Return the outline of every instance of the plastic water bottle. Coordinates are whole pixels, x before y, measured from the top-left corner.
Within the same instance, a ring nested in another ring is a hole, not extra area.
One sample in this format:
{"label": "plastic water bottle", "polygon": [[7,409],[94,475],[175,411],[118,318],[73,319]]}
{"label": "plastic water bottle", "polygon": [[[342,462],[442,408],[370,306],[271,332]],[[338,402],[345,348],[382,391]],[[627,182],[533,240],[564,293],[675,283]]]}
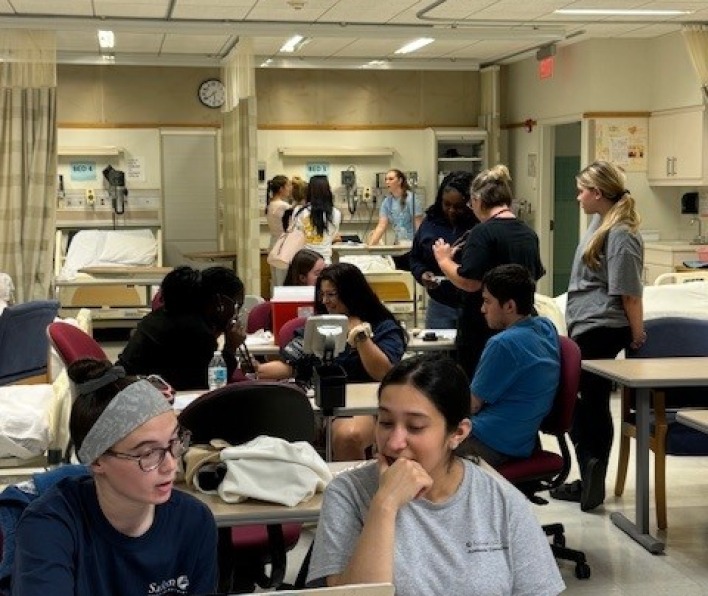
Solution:
{"label": "plastic water bottle", "polygon": [[210,391],[222,387],[226,385],[227,379],[227,369],[225,361],[220,351],[216,350],[208,366],[208,386]]}

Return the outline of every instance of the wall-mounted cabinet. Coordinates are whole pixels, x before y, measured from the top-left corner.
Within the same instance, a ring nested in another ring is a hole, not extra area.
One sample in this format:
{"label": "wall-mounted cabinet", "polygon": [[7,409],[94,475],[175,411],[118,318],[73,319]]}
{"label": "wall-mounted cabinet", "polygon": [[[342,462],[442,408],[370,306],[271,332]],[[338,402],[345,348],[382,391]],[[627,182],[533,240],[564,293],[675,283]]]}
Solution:
{"label": "wall-mounted cabinet", "polygon": [[448,173],[454,171],[465,171],[476,175],[487,167],[487,133],[482,130],[445,130],[438,129],[434,130],[435,142],[436,170],[438,185]]}
{"label": "wall-mounted cabinet", "polygon": [[658,186],[701,186],[708,183],[708,147],[706,147],[706,135],[708,131],[708,123],[704,106],[686,109],[652,113],[649,121],[648,162],[648,177],[650,184]]}
{"label": "wall-mounted cabinet", "polygon": [[69,157],[80,156],[84,157],[99,156],[116,156],[120,155],[124,152],[124,148],[113,146],[77,146],[73,147],[69,146],[60,146],[57,151],[58,157]]}

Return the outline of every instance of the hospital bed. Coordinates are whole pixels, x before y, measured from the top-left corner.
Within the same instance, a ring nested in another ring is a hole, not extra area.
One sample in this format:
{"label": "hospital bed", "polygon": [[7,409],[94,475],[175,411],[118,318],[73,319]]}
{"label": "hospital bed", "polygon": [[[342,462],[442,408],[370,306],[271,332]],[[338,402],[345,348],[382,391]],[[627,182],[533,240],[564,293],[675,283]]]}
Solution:
{"label": "hospital bed", "polygon": [[151,298],[169,268],[162,267],[162,237],[160,227],[146,228],[131,228],[118,230],[62,228],[56,231],[54,271],[54,281],[55,293],[62,306],[62,315],[67,316],[74,314],[81,308],[92,308],[94,326],[123,326],[126,321],[139,319],[149,311]]}

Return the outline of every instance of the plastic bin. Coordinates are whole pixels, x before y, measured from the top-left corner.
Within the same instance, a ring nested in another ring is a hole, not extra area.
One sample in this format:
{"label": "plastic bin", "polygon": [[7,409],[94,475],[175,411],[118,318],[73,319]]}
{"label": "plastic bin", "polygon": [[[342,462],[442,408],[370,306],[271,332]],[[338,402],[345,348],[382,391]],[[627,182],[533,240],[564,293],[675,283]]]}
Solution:
{"label": "plastic bin", "polygon": [[325,413],[335,408],[344,407],[346,402],[346,374],[344,370],[341,366],[334,364],[315,366],[313,374],[313,382],[315,397],[315,402]]}

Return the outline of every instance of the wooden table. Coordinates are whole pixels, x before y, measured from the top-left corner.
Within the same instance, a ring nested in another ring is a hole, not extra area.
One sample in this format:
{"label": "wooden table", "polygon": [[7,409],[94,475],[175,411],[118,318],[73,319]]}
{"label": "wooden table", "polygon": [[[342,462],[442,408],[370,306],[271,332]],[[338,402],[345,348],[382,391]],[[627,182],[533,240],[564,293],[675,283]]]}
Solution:
{"label": "wooden table", "polygon": [[704,433],[708,434],[708,409],[682,409],[677,411],[676,416],[676,420],[682,424]]}
{"label": "wooden table", "polygon": [[184,257],[190,260],[214,262],[216,263],[226,261],[230,262],[232,268],[236,273],[237,269],[237,253],[234,251],[200,251],[198,252],[184,253]]}
{"label": "wooden table", "polygon": [[612,522],[654,555],[664,551],[664,543],[651,535],[649,531],[649,458],[650,408],[650,391],[655,388],[670,387],[683,387],[708,385],[708,357],[687,357],[683,358],[645,358],[614,360],[582,360],[582,369],[636,390],[636,452],[635,465],[636,473],[635,521],[633,522],[620,512],[613,512],[610,517]]}

